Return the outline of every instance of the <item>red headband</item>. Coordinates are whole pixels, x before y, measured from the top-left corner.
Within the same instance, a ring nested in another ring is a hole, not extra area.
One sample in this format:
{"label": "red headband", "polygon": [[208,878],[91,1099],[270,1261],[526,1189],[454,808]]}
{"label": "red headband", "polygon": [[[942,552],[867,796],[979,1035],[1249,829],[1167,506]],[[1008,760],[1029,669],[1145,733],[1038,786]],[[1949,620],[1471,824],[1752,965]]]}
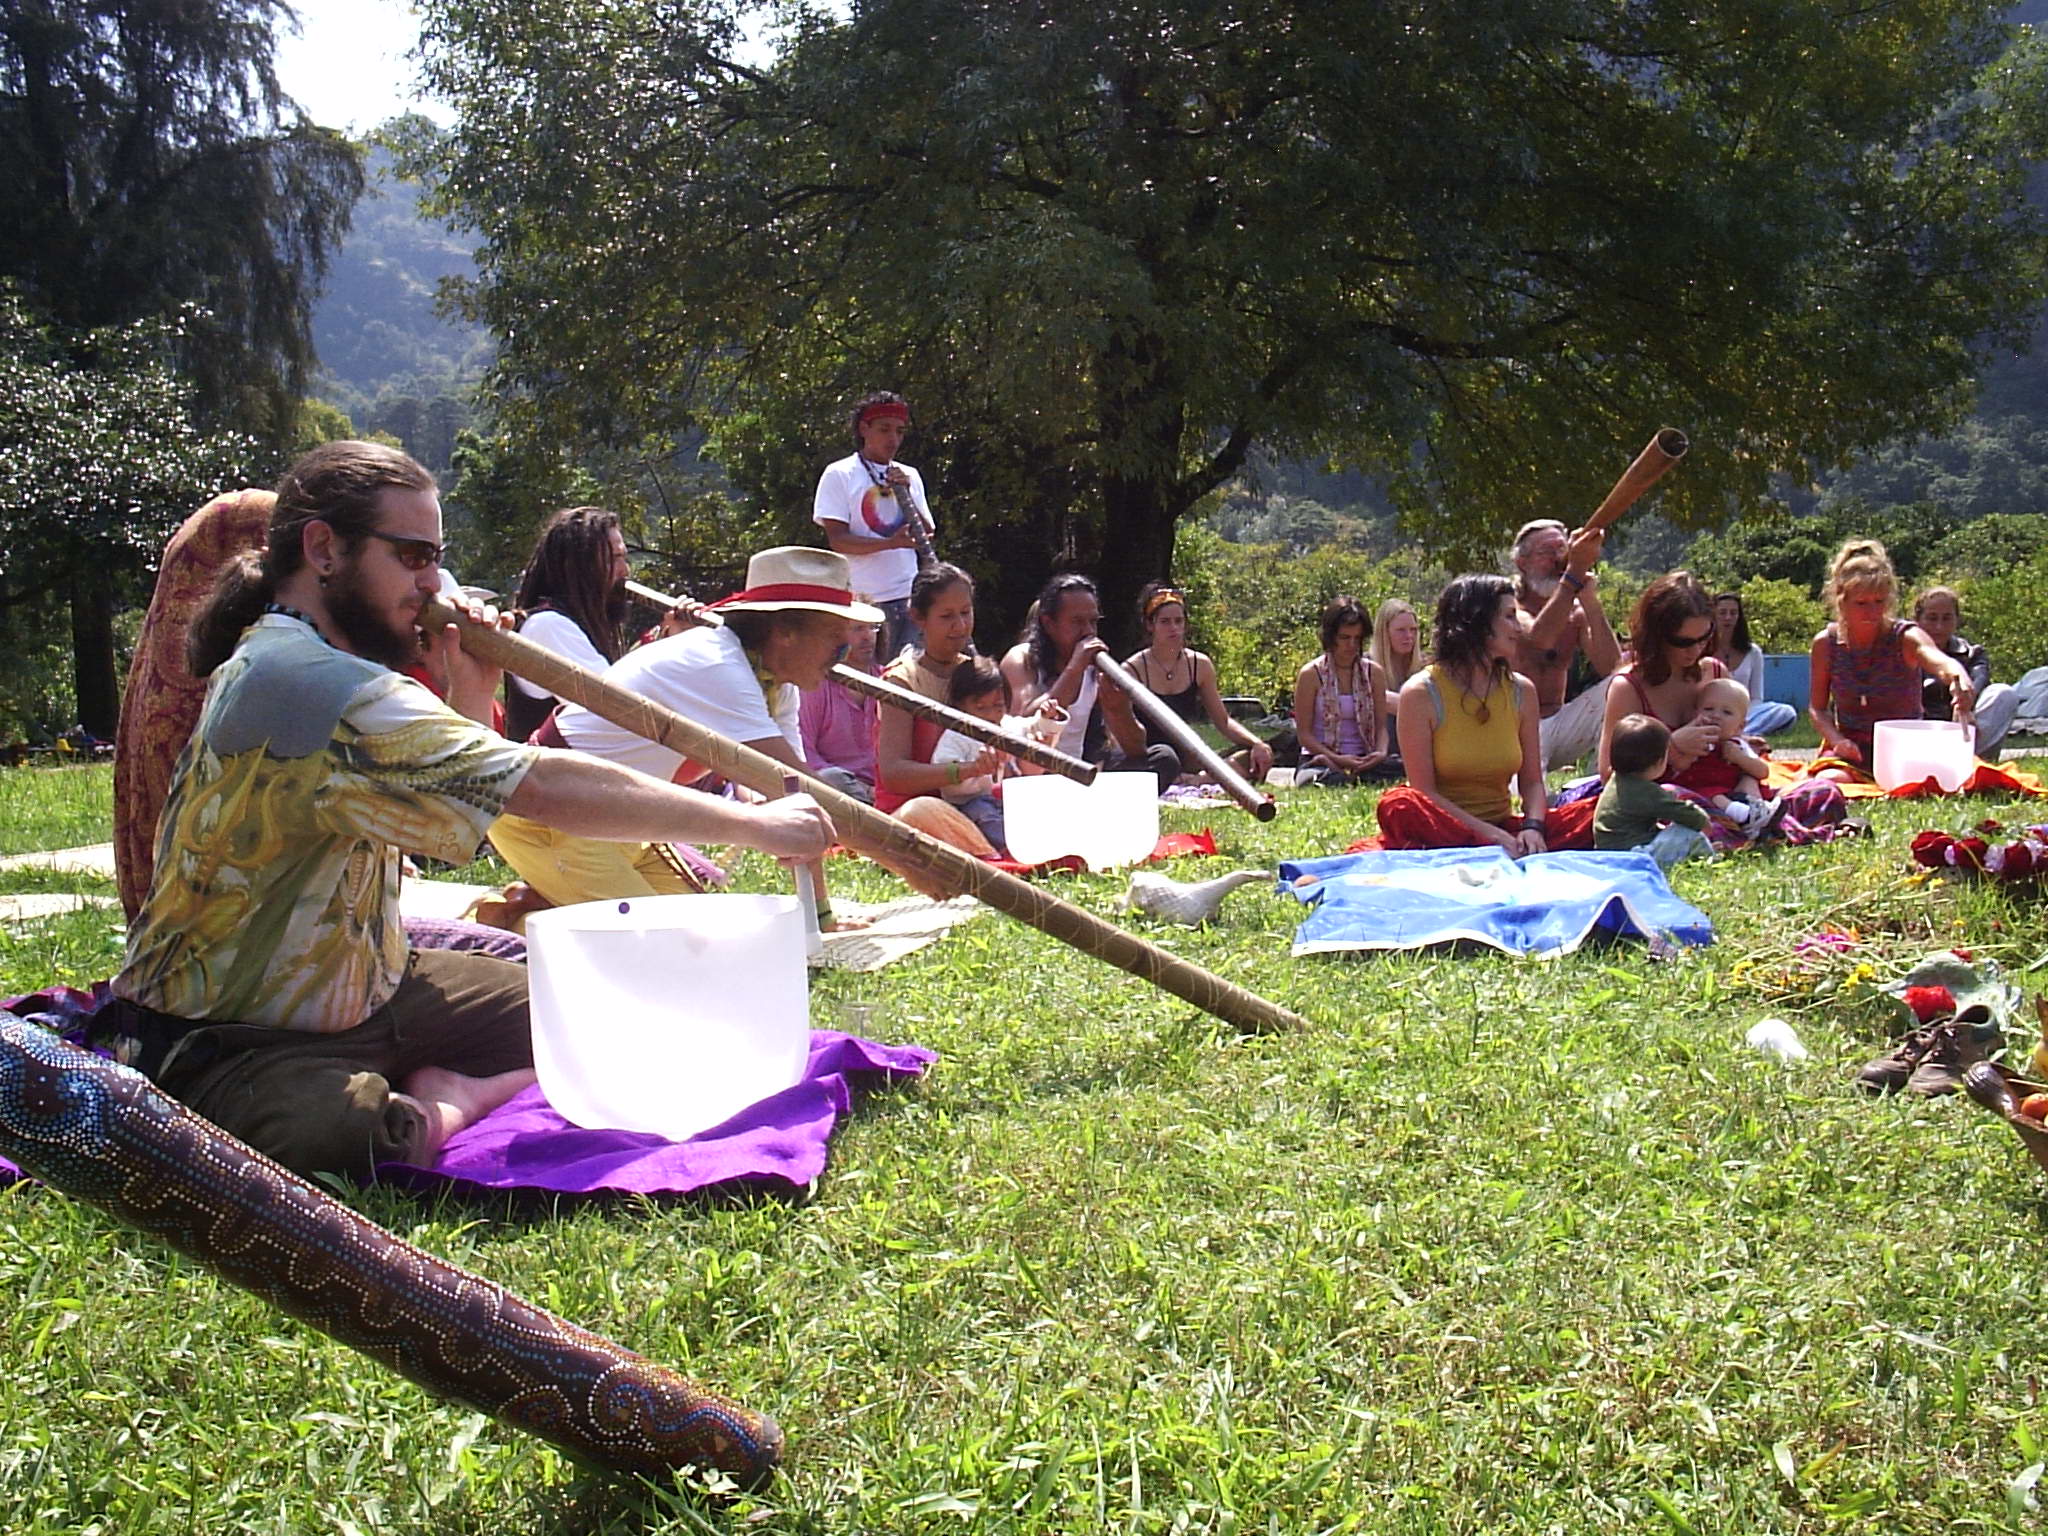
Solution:
{"label": "red headband", "polygon": [[881,402],[870,406],[862,410],[857,421],[860,425],[879,420],[899,420],[908,425],[910,418],[910,412],[906,403]]}
{"label": "red headband", "polygon": [[854,600],[850,590],[804,583],[781,583],[746,589],[708,605],[712,609],[722,608],[742,602],[808,602],[827,603],[839,606],[850,606]]}

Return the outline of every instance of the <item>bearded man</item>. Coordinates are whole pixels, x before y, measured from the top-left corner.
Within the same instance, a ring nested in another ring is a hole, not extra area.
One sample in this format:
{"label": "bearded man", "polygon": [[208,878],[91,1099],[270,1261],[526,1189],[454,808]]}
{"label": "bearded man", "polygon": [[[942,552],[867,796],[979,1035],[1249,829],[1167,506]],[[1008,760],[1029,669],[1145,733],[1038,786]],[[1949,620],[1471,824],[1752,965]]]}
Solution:
{"label": "bearded man", "polygon": [[1604,711],[1605,688],[1594,684],[1567,702],[1567,688],[1574,658],[1582,651],[1597,678],[1604,679],[1620,665],[1620,647],[1599,599],[1592,569],[1601,556],[1604,532],[1582,529],[1568,536],[1563,523],[1545,518],[1525,523],[1516,533],[1512,549],[1516,604],[1523,631],[1513,667],[1533,682],[1541,711],[1540,735],[1544,769],[1551,770],[1578,763],[1596,747]]}
{"label": "bearded man", "polygon": [[500,675],[460,650],[453,625],[427,639],[433,662],[451,678],[447,703],[399,671],[421,657],[420,611],[440,589],[441,514],[432,476],[399,450],[340,441],[306,454],[279,483],[264,550],[230,564],[191,633],[191,671],[209,686],[159,822],[153,878],[94,1039],[197,1112],[294,1171],[368,1176],[380,1161],[431,1164],[446,1138],[534,1082],[525,968],[466,951],[408,949],[397,909],[401,851],[466,864],[494,818],[509,810],[593,839],[673,838],[743,843],[792,861],[817,858],[834,835],[821,808],[801,794],[750,808],[577,754],[508,741],[485,726]]}

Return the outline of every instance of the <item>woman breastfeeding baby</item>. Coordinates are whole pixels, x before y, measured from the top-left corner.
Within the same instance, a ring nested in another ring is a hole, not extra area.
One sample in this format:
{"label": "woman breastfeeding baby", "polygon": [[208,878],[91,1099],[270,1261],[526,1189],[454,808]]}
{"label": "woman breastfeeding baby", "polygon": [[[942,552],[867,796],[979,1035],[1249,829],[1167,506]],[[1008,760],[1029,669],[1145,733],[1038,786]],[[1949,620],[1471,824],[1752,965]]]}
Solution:
{"label": "woman breastfeeding baby", "polygon": [[1816,839],[1814,828],[1841,822],[1846,812],[1838,786],[1811,780],[1774,797],[1764,788],[1769,769],[1741,733],[1751,700],[1709,652],[1715,637],[1713,599],[1689,572],[1680,570],[1654,580],[1638,600],[1630,625],[1634,658],[1609,679],[1598,764],[1602,780],[1611,775],[1610,742],[1618,721],[1632,714],[1650,715],[1672,732],[1664,783],[1711,812],[1708,836],[1719,848],[1735,847],[1769,833],[1797,843]]}

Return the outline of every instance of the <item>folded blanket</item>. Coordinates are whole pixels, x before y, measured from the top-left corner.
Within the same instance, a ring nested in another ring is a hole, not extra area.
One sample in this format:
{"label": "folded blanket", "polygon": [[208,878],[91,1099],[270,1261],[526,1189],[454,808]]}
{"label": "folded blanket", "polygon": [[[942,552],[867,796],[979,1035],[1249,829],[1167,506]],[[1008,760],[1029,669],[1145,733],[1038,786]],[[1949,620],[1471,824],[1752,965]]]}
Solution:
{"label": "folded blanket", "polygon": [[[822,1173],[832,1132],[860,1085],[919,1076],[937,1057],[923,1046],[884,1046],[834,1031],[813,1031],[805,1074],[794,1086],[751,1105],[721,1124],[680,1143],[649,1134],[576,1128],[554,1111],[536,1086],[450,1139],[433,1169],[394,1164],[380,1168],[380,1176],[409,1188],[513,1191],[570,1194],[683,1194],[723,1184],[752,1183],[783,1191],[801,1190]],[[112,996],[103,981],[90,990],[62,987],[0,1003],[5,1008],[82,1046],[92,1014]],[[23,1176],[15,1165],[0,1158],[0,1184]]]}
{"label": "folded blanket", "polygon": [[[1775,790],[1793,786],[1829,769],[1851,773],[1857,777],[1840,785],[1845,798],[1920,798],[1947,794],[1932,776],[1918,782],[1901,784],[1886,792],[1861,767],[1837,758],[1821,756],[1804,763],[1772,760],[1767,785]],[[1978,759],[1971,773],[1953,793],[2041,796],[2048,793],[2038,775]]]}
{"label": "folded blanket", "polygon": [[1656,862],[1645,851],[1548,853],[1514,861],[1501,848],[1482,848],[1376,852],[1282,863],[1279,886],[1313,909],[1297,930],[1293,955],[1344,950],[1410,949],[1465,938],[1513,953],[1549,958],[1571,953],[1594,931],[1703,946],[1714,938],[1706,915],[1674,895]]}
{"label": "folded blanket", "polygon": [[537,1085],[450,1139],[432,1169],[392,1163],[379,1168],[380,1178],[423,1191],[441,1188],[593,1194],[680,1194],[739,1181],[801,1191],[823,1172],[830,1138],[861,1080],[886,1081],[920,1075],[936,1056],[920,1046],[884,1046],[834,1031],[812,1031],[809,1062],[799,1083],[748,1107],[717,1126],[677,1143],[649,1133],[579,1128],[555,1112]]}

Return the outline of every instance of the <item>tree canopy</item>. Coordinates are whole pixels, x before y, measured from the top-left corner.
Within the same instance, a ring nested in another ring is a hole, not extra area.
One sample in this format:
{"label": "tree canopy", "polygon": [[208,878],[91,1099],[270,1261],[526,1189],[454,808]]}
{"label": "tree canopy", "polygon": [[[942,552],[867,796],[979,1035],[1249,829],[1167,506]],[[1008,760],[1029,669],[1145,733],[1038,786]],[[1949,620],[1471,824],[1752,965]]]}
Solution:
{"label": "tree canopy", "polygon": [[178,328],[178,361],[194,380],[202,409],[280,443],[288,433],[313,355],[308,318],[313,292],[363,183],[358,152],[338,134],[303,121],[282,94],[273,69],[273,27],[291,15],[283,0],[217,0],[173,5],[154,0],[14,0],[0,9],[0,207],[0,274],[19,280],[29,300],[63,330],[86,332],[197,305]]}
{"label": "tree canopy", "polygon": [[187,315],[70,335],[47,326],[5,283],[0,283],[0,610],[72,600],[72,647],[79,718],[98,734],[110,736],[116,707],[110,621],[114,579],[150,568],[183,517],[220,490],[248,483],[258,445],[244,434],[206,429],[194,419],[192,387],[171,365]]}
{"label": "tree canopy", "polygon": [[1686,425],[1697,446],[1665,498],[1682,523],[1761,499],[1774,471],[1809,472],[1899,434],[1944,426],[1965,405],[1977,346],[2020,339],[2044,288],[2043,243],[2022,198],[2025,162],[2048,151],[2048,69],[1983,0],[1908,0],[1874,9],[1828,0],[1724,0],[1623,6],[1578,0],[1330,7],[1279,0],[864,0],[844,19],[798,10],[767,67],[741,61],[742,5],[567,0],[540,13],[511,0],[425,0],[423,37],[431,82],[460,108],[461,127],[429,151],[447,207],[483,237],[482,272],[468,299],[500,336],[502,384],[551,430],[596,443],[704,426],[744,486],[799,509],[851,397],[878,385],[911,395],[944,528],[1034,583],[1058,555],[1098,568],[1111,606],[1170,563],[1174,521],[1240,467],[1254,445],[1388,474],[1411,528],[1436,548],[1469,556],[1525,516],[1585,511],[1657,424]]}

